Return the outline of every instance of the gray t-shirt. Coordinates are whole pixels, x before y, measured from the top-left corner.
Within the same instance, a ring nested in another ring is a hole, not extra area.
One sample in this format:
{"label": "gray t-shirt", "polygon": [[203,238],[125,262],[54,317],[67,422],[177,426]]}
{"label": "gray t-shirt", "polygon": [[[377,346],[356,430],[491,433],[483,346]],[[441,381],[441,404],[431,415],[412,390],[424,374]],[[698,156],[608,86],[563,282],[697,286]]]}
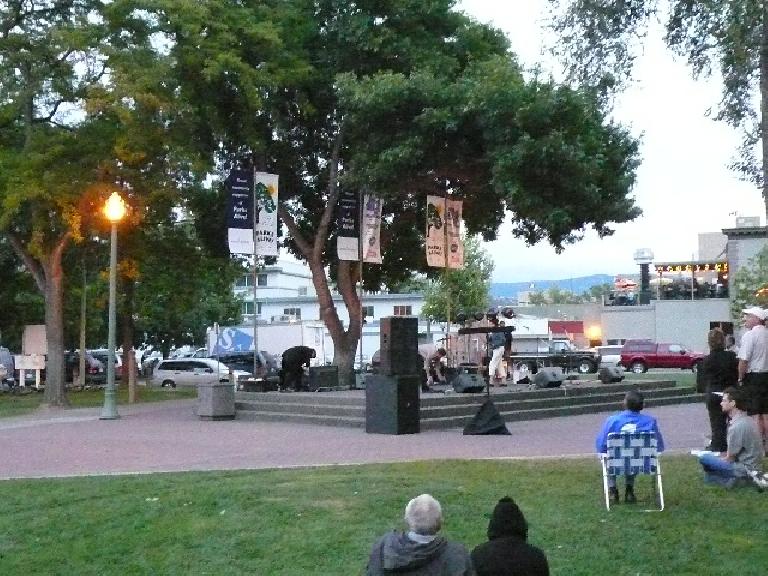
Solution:
{"label": "gray t-shirt", "polygon": [[735,456],[734,467],[745,475],[749,471],[760,470],[763,456],[762,441],[756,425],[750,416],[742,414],[732,420],[728,426],[727,439],[728,452]]}

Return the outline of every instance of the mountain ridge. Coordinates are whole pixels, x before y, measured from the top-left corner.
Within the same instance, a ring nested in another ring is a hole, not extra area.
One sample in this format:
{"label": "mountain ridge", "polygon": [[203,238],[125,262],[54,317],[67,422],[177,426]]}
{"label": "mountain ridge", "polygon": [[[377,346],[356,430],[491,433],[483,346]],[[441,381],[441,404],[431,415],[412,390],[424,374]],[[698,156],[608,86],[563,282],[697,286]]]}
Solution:
{"label": "mountain ridge", "polygon": [[[592,286],[606,284],[613,284],[616,276],[605,274],[594,274],[588,276],[550,280],[535,280],[524,282],[492,282],[490,292],[492,298],[516,298],[519,292],[532,290],[535,291],[545,291],[553,287],[557,287],[562,290],[566,290],[575,294],[580,294],[589,290]],[[623,277],[631,277],[634,275],[619,275]]]}

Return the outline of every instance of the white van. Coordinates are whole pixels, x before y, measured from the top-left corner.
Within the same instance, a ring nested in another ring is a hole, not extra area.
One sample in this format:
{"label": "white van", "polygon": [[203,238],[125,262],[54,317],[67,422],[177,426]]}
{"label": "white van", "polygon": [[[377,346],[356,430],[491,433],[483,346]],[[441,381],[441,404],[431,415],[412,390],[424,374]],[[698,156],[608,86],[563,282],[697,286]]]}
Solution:
{"label": "white van", "polygon": [[[229,369],[226,365],[211,358],[179,358],[163,360],[158,363],[152,374],[153,382],[159,382],[163,387],[192,386],[219,381],[220,382],[229,382]],[[241,370],[233,370],[236,379],[242,376],[250,376],[250,374]]]}

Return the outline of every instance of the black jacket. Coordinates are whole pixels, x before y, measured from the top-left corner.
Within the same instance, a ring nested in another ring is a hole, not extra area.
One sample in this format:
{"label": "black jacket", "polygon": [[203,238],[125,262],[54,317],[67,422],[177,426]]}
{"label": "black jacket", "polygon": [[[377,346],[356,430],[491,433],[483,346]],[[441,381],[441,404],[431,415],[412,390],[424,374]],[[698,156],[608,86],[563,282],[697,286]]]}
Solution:
{"label": "black jacket", "polygon": [[730,386],[736,386],[738,378],[738,359],[735,353],[731,351],[721,350],[714,350],[704,359],[702,368],[704,379],[704,388],[698,391],[705,392],[721,391]]}
{"label": "black jacket", "polygon": [[299,371],[302,365],[309,367],[310,361],[314,356],[315,351],[311,348],[306,346],[296,346],[285,350],[282,356],[282,368],[286,371]]}
{"label": "black jacket", "polygon": [[549,576],[548,562],[543,552],[538,548],[529,544],[516,536],[503,536],[478,545],[471,553],[472,562],[478,576]]}

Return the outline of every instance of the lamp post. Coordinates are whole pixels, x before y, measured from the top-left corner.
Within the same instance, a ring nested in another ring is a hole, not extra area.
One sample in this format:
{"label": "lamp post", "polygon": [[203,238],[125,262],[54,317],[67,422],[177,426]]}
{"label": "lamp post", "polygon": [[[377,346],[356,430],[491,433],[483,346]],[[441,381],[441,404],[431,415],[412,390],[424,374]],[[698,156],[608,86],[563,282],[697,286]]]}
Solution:
{"label": "lamp post", "polygon": [[126,210],[125,202],[117,192],[113,192],[104,206],[104,214],[111,224],[109,288],[108,333],[108,345],[107,378],[105,390],[103,411],[99,419],[110,420],[119,418],[116,401],[115,378],[115,352],[116,298],[117,236],[117,223],[124,217]]}

